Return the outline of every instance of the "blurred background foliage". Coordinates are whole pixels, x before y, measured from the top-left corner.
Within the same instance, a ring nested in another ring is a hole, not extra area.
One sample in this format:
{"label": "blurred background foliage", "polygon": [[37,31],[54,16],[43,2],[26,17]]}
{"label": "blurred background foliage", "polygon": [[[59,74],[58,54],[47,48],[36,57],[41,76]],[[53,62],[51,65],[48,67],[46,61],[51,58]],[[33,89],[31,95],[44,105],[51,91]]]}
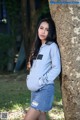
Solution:
{"label": "blurred background foliage", "polygon": [[8,35],[0,34],[0,70],[2,71],[6,71],[7,69],[7,64],[9,60],[10,56],[9,53],[9,49],[12,49],[14,45],[14,36],[10,35]]}
{"label": "blurred background foliage", "polygon": [[[31,45],[35,38],[34,39],[35,34],[36,24],[42,18],[46,17],[50,17],[48,2],[47,0],[32,0],[34,1],[28,0],[0,0],[0,72],[6,72],[10,71],[13,72],[16,64],[15,62],[15,58],[16,54],[19,54],[22,42],[24,43],[24,47],[26,56],[26,62],[28,61]],[[10,66],[9,61],[12,65],[12,68],[10,69],[9,70]],[[11,58],[12,56],[12,60]]]}

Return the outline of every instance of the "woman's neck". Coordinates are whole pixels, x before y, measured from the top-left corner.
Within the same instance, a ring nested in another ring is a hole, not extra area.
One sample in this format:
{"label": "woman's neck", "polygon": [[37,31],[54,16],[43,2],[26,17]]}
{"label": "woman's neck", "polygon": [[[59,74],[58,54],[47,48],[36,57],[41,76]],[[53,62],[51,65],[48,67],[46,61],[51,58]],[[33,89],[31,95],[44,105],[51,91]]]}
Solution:
{"label": "woman's neck", "polygon": [[42,41],[42,44],[45,44],[46,42],[47,41]]}

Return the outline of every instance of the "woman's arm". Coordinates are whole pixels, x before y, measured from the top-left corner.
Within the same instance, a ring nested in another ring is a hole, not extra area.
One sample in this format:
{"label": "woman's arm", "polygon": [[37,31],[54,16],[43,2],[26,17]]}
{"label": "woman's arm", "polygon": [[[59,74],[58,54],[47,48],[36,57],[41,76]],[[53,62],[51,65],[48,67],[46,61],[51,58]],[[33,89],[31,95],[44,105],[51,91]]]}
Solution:
{"label": "woman's arm", "polygon": [[61,65],[60,56],[60,52],[57,45],[54,43],[51,45],[51,49],[50,54],[52,63],[52,67],[46,74],[41,77],[39,81],[40,85],[46,84],[53,83],[53,82],[60,73],[61,71]]}

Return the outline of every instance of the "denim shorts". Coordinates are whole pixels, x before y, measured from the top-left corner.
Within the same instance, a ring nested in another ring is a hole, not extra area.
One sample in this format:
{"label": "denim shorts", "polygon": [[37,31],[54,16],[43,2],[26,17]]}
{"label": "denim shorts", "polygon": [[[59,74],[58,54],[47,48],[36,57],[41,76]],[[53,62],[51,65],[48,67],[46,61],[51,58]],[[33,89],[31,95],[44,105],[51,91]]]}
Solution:
{"label": "denim shorts", "polygon": [[54,96],[54,84],[49,84],[43,87],[37,91],[33,92],[31,92],[31,107],[35,109],[40,111],[45,112],[50,111],[48,110],[52,109],[52,105]]}

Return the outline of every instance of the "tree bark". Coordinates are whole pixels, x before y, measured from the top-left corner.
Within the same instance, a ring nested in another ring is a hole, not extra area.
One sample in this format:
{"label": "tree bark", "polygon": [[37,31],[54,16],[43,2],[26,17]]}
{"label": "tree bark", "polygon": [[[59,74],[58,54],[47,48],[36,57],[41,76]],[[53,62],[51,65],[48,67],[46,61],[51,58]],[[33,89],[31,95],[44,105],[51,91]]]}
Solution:
{"label": "tree bark", "polygon": [[35,8],[35,0],[30,0],[30,21],[31,19],[30,29],[31,37],[30,35],[31,42],[34,42],[35,38],[35,31],[36,33],[35,29],[36,31],[36,26],[38,19],[38,12]]}
{"label": "tree bark", "polygon": [[29,8],[28,10],[29,4],[28,2],[30,1],[26,0],[21,0],[22,12],[22,31],[23,37],[24,47],[26,55],[26,61],[28,61],[29,53],[30,49],[29,45],[30,47],[30,32],[29,23],[30,25],[29,16],[29,10],[28,12]]}
{"label": "tree bark", "polygon": [[35,33],[35,28],[38,17],[37,18],[37,13],[35,9],[35,0],[31,1],[33,0],[22,0],[22,4],[21,2],[22,6],[22,26],[23,30],[22,28],[23,34],[24,45],[26,53],[26,59],[28,63],[29,55],[31,51],[32,44],[35,39],[34,35]]}
{"label": "tree bark", "polygon": [[60,49],[61,53],[62,67],[62,95],[64,110],[65,120],[80,120],[80,5],[61,5],[55,4],[57,5],[51,4],[53,5],[49,4],[51,15],[53,20],[55,21],[57,33],[57,39]]}

